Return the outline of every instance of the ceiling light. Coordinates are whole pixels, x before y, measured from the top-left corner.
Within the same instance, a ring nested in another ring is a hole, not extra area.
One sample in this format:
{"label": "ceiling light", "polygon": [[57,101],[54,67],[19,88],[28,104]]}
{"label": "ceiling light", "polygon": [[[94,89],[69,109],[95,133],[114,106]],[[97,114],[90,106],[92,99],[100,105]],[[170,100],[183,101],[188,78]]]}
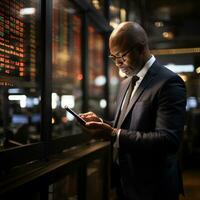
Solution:
{"label": "ceiling light", "polygon": [[30,15],[35,14],[35,8],[24,8],[20,10],[20,15]]}
{"label": "ceiling light", "polygon": [[199,74],[200,74],[200,66],[196,68],[196,73]]}
{"label": "ceiling light", "polygon": [[165,65],[165,67],[176,73],[189,72],[194,72],[194,66],[192,65],[177,65],[172,63],[168,63],[170,64]]}
{"label": "ceiling light", "polygon": [[121,22],[127,21],[126,20],[126,10],[124,9],[120,9],[120,16]]}
{"label": "ceiling light", "polygon": [[100,5],[98,0],[92,0],[92,4],[93,4],[95,8],[99,10],[100,9]]}
{"label": "ceiling light", "polygon": [[162,33],[163,37],[164,38],[168,40],[172,40],[174,37],[174,36],[173,32],[164,32]]}
{"label": "ceiling light", "polygon": [[94,81],[94,84],[97,86],[101,86],[105,85],[106,81],[106,80],[105,76],[101,75],[99,76],[97,76]]}

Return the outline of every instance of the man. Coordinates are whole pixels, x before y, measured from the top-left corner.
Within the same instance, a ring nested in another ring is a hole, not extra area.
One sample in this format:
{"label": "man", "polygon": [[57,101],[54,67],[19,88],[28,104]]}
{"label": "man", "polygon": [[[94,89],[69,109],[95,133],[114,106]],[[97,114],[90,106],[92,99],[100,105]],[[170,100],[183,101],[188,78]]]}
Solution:
{"label": "man", "polygon": [[118,96],[115,121],[111,124],[105,122],[95,114],[90,112],[79,115],[87,121],[85,130],[92,135],[104,138],[111,138],[114,148],[114,176],[117,188],[118,199],[127,200],[179,200],[179,193],[183,192],[182,181],[176,156],[179,146],[184,125],[186,94],[184,83],[180,77],[176,74],[159,64],[149,50],[147,36],[144,30],[139,24],[132,22],[124,22],[119,25],[111,34],[109,42],[111,57],[119,69],[126,74],[127,78],[122,81]]}

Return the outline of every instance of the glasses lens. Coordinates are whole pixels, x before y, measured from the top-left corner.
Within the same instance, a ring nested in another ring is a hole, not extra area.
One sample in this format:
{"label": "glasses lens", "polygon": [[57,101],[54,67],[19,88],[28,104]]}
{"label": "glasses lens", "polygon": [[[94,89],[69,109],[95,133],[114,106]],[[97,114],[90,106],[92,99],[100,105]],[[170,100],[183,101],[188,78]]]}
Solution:
{"label": "glasses lens", "polygon": [[116,61],[116,57],[112,55],[109,56],[109,58],[113,59],[111,60],[115,62]]}

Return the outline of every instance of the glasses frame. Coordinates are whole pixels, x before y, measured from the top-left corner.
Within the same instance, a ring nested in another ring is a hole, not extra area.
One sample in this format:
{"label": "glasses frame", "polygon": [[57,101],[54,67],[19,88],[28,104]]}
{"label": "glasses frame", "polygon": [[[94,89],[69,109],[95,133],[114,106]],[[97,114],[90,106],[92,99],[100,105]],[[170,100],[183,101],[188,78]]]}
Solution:
{"label": "glasses frame", "polygon": [[128,54],[135,49],[133,48],[135,47],[131,47],[130,49],[125,52],[122,56],[116,56],[111,54],[110,53],[109,58],[111,58],[114,63],[116,63],[117,59],[121,59],[124,63],[126,60],[126,58],[127,54]]}

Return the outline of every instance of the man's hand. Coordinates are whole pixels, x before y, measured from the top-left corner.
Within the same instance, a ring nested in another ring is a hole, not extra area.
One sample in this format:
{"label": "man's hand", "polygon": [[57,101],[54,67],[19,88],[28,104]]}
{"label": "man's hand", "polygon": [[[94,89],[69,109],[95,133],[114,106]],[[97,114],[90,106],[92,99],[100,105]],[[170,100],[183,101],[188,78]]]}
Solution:
{"label": "man's hand", "polygon": [[98,117],[95,113],[91,112],[86,112],[88,113],[83,113],[78,115],[85,120],[87,122],[92,122],[90,121],[97,122],[102,122],[101,118]]}
{"label": "man's hand", "polygon": [[105,123],[102,122],[104,121],[95,114],[96,113],[90,112],[86,112],[88,113],[80,114],[78,115],[85,120],[87,122],[85,126],[83,126],[84,131],[91,135],[93,137],[97,138],[110,139],[112,135],[114,128],[109,125]]}
{"label": "man's hand", "polygon": [[99,122],[87,122],[85,127],[85,131],[91,135],[92,136],[97,138],[110,139],[112,135],[113,130],[115,129],[113,128],[109,125],[105,123]]}

